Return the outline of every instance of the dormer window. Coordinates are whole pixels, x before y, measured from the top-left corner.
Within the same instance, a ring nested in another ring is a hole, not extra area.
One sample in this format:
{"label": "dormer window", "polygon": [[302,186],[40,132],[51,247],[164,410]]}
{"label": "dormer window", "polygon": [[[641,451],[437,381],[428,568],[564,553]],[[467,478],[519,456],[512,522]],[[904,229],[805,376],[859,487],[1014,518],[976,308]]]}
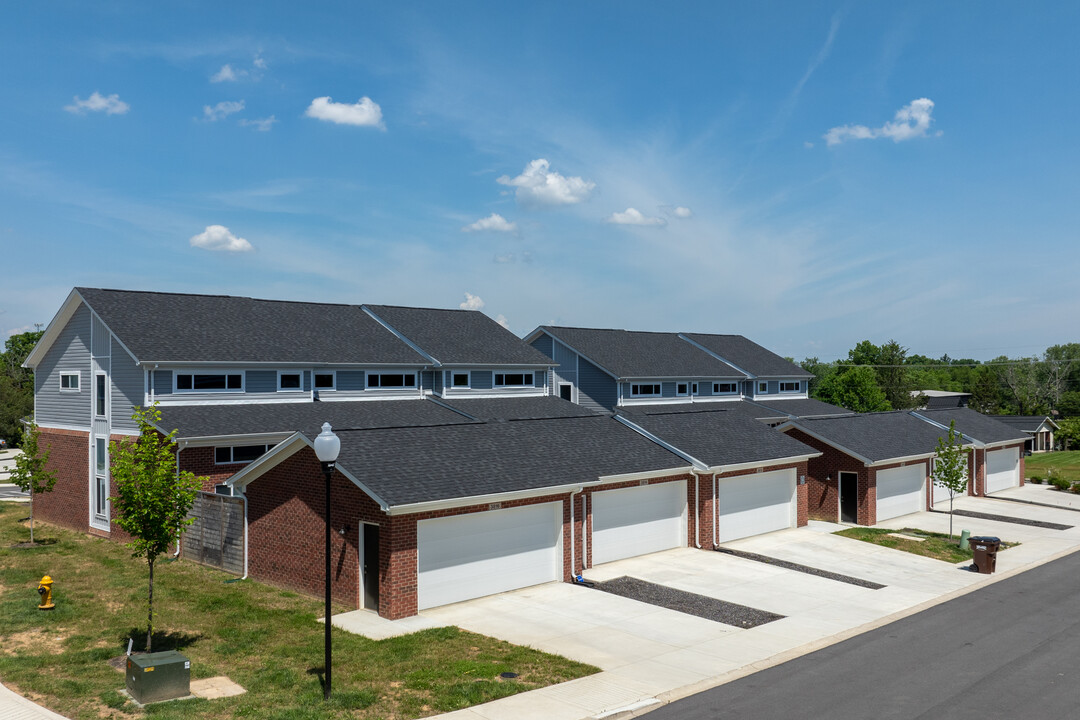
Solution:
{"label": "dormer window", "polygon": [[784,393],[796,393],[801,391],[801,383],[798,381],[791,381],[787,382],[779,382],[779,392]]}
{"label": "dormer window", "polygon": [[768,394],[768,382],[759,382],[757,386],[758,387],[757,392],[760,394]]}
{"label": "dormer window", "polygon": [[534,384],[533,373],[530,372],[526,373],[495,373],[494,378],[494,383],[495,387],[533,387]]}
{"label": "dormer window", "polygon": [[738,392],[738,388],[737,383],[713,383],[713,395],[734,394]]}
{"label": "dormer window", "polygon": [[278,372],[278,390],[287,392],[292,391],[302,391],[302,378],[300,372],[283,372]]}
{"label": "dormer window", "polygon": [[631,384],[631,397],[660,397],[662,393],[660,383],[643,383],[639,384]]}
{"label": "dormer window", "polygon": [[336,373],[333,371],[317,371],[314,375],[314,386],[316,390],[332,390],[336,389]]}
{"label": "dormer window", "polygon": [[463,372],[459,371],[449,373],[450,377],[450,386],[455,389],[467,389],[471,387],[471,381],[470,374],[467,370]]}
{"label": "dormer window", "polygon": [[180,392],[243,392],[243,373],[176,373],[175,378],[175,391]]}
{"label": "dormer window", "polygon": [[416,387],[416,373],[369,373],[367,376],[367,387],[370,389],[389,389],[412,388]]}
{"label": "dormer window", "polygon": [[680,382],[676,384],[676,396],[687,396],[689,393],[689,384],[685,382]]}

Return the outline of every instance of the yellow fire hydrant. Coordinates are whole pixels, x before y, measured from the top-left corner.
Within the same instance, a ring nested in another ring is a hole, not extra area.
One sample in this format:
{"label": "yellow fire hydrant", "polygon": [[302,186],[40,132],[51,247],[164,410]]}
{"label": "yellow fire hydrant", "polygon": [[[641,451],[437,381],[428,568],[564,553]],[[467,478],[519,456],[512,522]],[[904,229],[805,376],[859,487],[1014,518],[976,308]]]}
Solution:
{"label": "yellow fire hydrant", "polygon": [[41,579],[37,590],[41,598],[38,608],[40,610],[50,610],[55,608],[55,604],[52,601],[52,589],[53,581],[51,577],[47,575]]}

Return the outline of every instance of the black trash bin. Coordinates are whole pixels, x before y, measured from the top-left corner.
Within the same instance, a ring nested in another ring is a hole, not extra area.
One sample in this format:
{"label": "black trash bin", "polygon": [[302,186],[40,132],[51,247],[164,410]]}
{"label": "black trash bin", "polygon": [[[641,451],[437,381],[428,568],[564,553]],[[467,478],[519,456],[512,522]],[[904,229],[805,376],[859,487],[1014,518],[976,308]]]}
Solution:
{"label": "black trash bin", "polygon": [[1001,544],[999,537],[987,536],[979,536],[968,539],[973,553],[973,567],[978,573],[989,574],[994,572],[996,568],[996,556]]}

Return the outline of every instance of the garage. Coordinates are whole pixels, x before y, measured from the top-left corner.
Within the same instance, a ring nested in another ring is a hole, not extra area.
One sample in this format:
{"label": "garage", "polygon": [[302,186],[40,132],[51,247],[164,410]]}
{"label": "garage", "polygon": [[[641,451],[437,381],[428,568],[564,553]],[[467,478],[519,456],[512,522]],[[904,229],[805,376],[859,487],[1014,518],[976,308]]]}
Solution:
{"label": "garage", "polygon": [[[948,502],[952,494],[950,490],[936,483],[931,480],[931,488],[932,498],[931,502],[936,505],[937,503]],[[955,496],[958,497],[964,496],[968,493],[966,491]],[[969,476],[966,467],[967,467],[965,461],[965,477]],[[936,459],[931,461],[936,463]]]}
{"label": "garage", "polygon": [[1010,447],[997,450],[989,450],[986,454],[986,485],[985,489],[987,494],[996,492],[1019,485],[1019,452],[1017,447]]}
{"label": "garage", "polygon": [[719,543],[783,529],[795,527],[797,522],[796,487],[796,469],[783,470],[719,479],[717,490],[717,522]]}
{"label": "garage", "polygon": [[418,580],[418,606],[420,610],[562,579],[562,502],[555,502],[419,521],[417,525]]}
{"label": "garage", "polygon": [[921,463],[876,471],[876,494],[877,498],[876,513],[876,522],[924,510],[923,495],[926,478],[926,466]]}
{"label": "garage", "polygon": [[592,565],[604,563],[686,545],[686,481],[679,481],[597,492],[591,494],[592,532]]}

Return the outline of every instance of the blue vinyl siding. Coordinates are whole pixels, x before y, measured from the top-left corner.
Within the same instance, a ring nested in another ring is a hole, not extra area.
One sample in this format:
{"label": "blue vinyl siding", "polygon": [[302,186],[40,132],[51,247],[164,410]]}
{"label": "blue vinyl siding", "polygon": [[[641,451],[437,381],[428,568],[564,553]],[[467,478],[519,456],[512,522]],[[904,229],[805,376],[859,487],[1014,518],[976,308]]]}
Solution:
{"label": "blue vinyl siding", "polygon": [[[80,305],[58,336],[55,342],[41,362],[35,372],[36,413],[35,421],[40,425],[56,424],[77,427],[89,427],[93,386],[90,358],[90,313],[86,305]],[[80,372],[80,393],[60,393],[60,371]]]}
{"label": "blue vinyl siding", "polygon": [[579,359],[579,365],[580,381],[578,387],[580,405],[596,410],[610,410],[615,407],[617,400],[617,389],[616,382],[612,377],[584,359]]}
{"label": "blue vinyl siding", "polygon": [[278,378],[278,374],[276,370],[255,370],[246,372],[245,383],[245,393],[273,393],[277,391]]}
{"label": "blue vinyl siding", "polygon": [[493,375],[492,371],[486,370],[474,370],[471,374],[471,388],[474,390],[489,390],[493,388]]}
{"label": "blue vinyl siding", "polygon": [[546,383],[546,371],[534,371],[534,387],[539,388],[544,388]]}
{"label": "blue vinyl siding", "polygon": [[110,391],[112,429],[117,430],[138,431],[138,425],[131,418],[135,406],[144,404],[144,372],[114,338],[112,342],[110,376],[112,385]]}
{"label": "blue vinyl siding", "polygon": [[303,376],[303,390],[306,392],[310,392],[312,389],[311,371],[304,371]]}
{"label": "blue vinyl siding", "polygon": [[173,391],[173,372],[170,370],[161,370],[151,371],[153,390],[155,395],[170,395]]}
{"label": "blue vinyl siding", "polygon": [[548,356],[554,359],[554,352],[552,346],[553,340],[548,334],[542,334],[531,343],[531,346]]}
{"label": "blue vinyl siding", "polygon": [[421,374],[421,385],[424,390],[430,391],[434,388],[435,379],[433,375],[438,374],[432,371],[423,371]]}
{"label": "blue vinyl siding", "polygon": [[361,370],[341,370],[337,372],[336,386],[338,391],[362,391],[366,389],[365,372]]}
{"label": "blue vinyl siding", "polygon": [[666,398],[672,398],[676,396],[676,382],[663,382],[661,389],[661,397]]}
{"label": "blue vinyl siding", "polygon": [[440,371],[441,372],[435,372],[434,374],[432,386],[434,392],[438,393],[442,393],[443,389],[443,382],[445,373]]}

